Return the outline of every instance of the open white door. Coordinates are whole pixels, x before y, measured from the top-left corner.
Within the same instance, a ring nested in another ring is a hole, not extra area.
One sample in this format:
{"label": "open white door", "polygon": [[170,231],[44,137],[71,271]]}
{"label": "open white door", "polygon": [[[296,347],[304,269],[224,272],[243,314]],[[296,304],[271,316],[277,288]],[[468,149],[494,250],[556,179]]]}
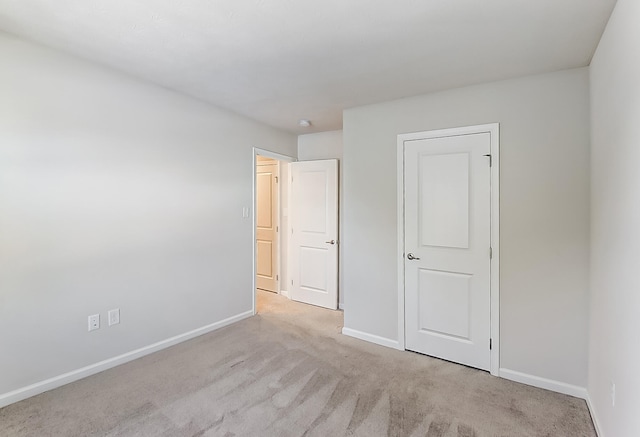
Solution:
{"label": "open white door", "polygon": [[491,360],[490,342],[491,334],[491,176],[490,170],[491,134],[487,132],[457,134],[454,130],[431,137],[426,132],[424,137],[404,141],[405,244],[405,302],[406,348],[418,352],[486,370],[490,370]]}
{"label": "open white door", "polygon": [[337,310],[338,258],[338,160],[319,160],[313,161],[295,162],[291,164],[291,195],[292,251],[290,255],[292,272],[291,296],[293,300]]}

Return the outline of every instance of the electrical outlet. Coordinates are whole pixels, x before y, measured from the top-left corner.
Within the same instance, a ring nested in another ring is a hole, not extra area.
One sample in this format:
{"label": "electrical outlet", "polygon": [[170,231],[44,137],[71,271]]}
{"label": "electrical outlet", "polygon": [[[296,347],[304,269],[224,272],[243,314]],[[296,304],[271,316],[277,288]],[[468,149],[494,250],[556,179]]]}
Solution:
{"label": "electrical outlet", "polygon": [[615,407],[616,399],[616,386],[614,382],[613,381],[611,382],[610,391],[612,407]]}
{"label": "electrical outlet", "polygon": [[108,322],[109,326],[115,325],[120,323],[120,310],[118,309],[113,309],[109,311],[108,312]]}
{"label": "electrical outlet", "polygon": [[88,331],[91,331],[96,330],[100,328],[100,315],[98,314],[94,314],[96,315],[92,315],[88,316]]}

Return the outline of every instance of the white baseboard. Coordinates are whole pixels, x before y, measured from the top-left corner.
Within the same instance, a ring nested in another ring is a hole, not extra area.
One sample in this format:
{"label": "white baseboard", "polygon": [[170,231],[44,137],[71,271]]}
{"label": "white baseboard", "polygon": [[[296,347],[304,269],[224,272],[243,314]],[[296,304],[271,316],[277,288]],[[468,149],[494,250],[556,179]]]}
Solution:
{"label": "white baseboard", "polygon": [[596,433],[598,437],[604,437],[604,434],[602,433],[598,418],[593,405],[591,401],[591,399],[589,395],[587,395],[586,401],[594,426]]}
{"label": "white baseboard", "polygon": [[71,371],[0,395],[0,408],[53,389],[117,366],[199,336],[218,329],[251,316],[253,316],[253,311],[248,311],[212,324],[178,335],[124,354],[101,361],[82,368]]}
{"label": "white baseboard", "polygon": [[499,376],[506,379],[541,388],[587,400],[588,394],[586,388],[569,384],[562,382],[523,373],[503,368],[499,368]]}
{"label": "white baseboard", "polygon": [[340,303],[339,302],[338,307],[340,310],[344,310],[344,303]]}
{"label": "white baseboard", "polygon": [[356,338],[383,346],[392,348],[402,350],[398,341],[367,333],[344,327],[342,329],[342,334],[348,336]]}
{"label": "white baseboard", "polygon": [[279,294],[289,299],[291,299],[289,291],[284,289],[281,289]]}

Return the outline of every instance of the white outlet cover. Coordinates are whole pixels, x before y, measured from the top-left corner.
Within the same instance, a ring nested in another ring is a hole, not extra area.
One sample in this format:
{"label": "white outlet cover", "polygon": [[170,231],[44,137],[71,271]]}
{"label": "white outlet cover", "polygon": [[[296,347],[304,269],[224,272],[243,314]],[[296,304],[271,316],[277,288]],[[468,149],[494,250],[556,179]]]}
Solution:
{"label": "white outlet cover", "polygon": [[108,322],[109,326],[112,326],[120,323],[120,310],[118,309],[113,309],[108,312]]}
{"label": "white outlet cover", "polygon": [[100,316],[99,314],[96,314],[88,316],[88,331],[91,331],[96,330],[100,328]]}

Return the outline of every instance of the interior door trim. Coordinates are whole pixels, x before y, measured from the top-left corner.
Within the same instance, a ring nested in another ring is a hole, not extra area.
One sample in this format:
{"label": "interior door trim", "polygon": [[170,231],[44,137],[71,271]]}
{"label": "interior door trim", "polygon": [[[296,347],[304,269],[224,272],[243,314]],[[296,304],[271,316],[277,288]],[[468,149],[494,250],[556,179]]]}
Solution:
{"label": "interior door trim", "polygon": [[405,235],[404,222],[405,195],[404,190],[405,165],[404,160],[404,142],[413,140],[485,133],[490,133],[491,167],[490,172],[491,206],[491,239],[492,257],[490,263],[490,329],[492,344],[490,355],[490,373],[495,376],[499,376],[500,362],[500,322],[499,311],[500,307],[499,286],[499,261],[500,257],[499,230],[499,170],[500,166],[499,151],[499,123],[488,124],[401,134],[397,135],[397,235],[398,321],[398,349],[405,350],[405,282],[404,259],[404,239]]}

